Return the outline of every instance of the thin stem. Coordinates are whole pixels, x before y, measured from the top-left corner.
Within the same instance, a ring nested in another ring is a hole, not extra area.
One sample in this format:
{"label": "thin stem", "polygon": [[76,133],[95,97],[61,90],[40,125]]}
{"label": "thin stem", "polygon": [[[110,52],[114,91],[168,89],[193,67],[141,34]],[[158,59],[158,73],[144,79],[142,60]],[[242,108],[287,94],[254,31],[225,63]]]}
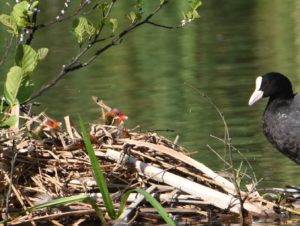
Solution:
{"label": "thin stem", "polygon": [[[13,180],[14,168],[15,164],[18,154],[18,153],[17,151],[14,155],[14,156],[11,162],[11,167],[10,174],[9,178],[10,176],[10,181],[8,189],[6,196],[6,209],[5,214],[6,212],[6,218],[10,217],[8,215],[8,211],[10,195],[12,190]],[[15,152],[14,148],[15,150],[15,140],[13,140],[13,149]]]}
{"label": "thin stem", "polygon": [[[43,28],[45,28],[53,25],[57,23],[60,23],[67,20],[72,18],[78,15],[85,7],[86,6],[91,3],[87,2],[89,1],[84,1],[83,4],[80,5],[72,14],[68,16],[64,16],[63,18],[55,19],[54,20],[47,23],[41,24],[36,25],[36,30]],[[95,7],[100,3],[98,3],[92,8],[95,9]]]}
{"label": "thin stem", "polygon": [[[130,25],[125,29],[117,35],[112,38],[111,42],[106,45],[95,52],[93,56],[89,58],[86,62],[76,64],[82,56],[84,56],[89,50],[94,45],[99,41],[98,37],[99,37],[103,28],[102,25],[100,28],[92,42],[90,43],[70,61],[67,65],[63,65],[61,71],[47,84],[41,87],[41,89],[34,93],[31,97],[26,103],[40,96],[45,92],[52,87],[63,77],[69,72],[77,70],[87,66],[95,60],[96,60],[98,56],[107,50],[116,45],[120,43],[123,37],[127,35],[130,32],[144,24],[148,23],[151,18],[169,2],[167,1],[162,2],[157,8],[141,21]],[[106,13],[104,16],[108,17],[112,9],[115,0],[113,0]]]}
{"label": "thin stem", "polygon": [[34,37],[34,35],[37,30],[36,22],[37,22],[38,7],[37,5],[36,9],[33,14],[31,19],[32,27],[28,29],[29,31],[29,35],[26,41],[26,44],[29,45],[30,45]]}
{"label": "thin stem", "polygon": [[188,24],[183,24],[175,26],[170,26],[156,23],[151,21],[147,21],[147,23],[154,26],[163,28],[168,29],[178,29],[183,27],[187,25]]}
{"label": "thin stem", "polygon": [[[92,43],[94,43],[92,44],[96,43],[98,38],[103,30],[105,23],[102,23],[95,36]],[[109,16],[116,1],[117,0],[112,0],[111,4],[110,4],[106,13],[106,14],[103,15],[103,16],[105,19],[109,17],[107,16]]]}
{"label": "thin stem", "polygon": [[203,93],[198,89],[191,85],[187,84],[187,85],[202,96],[206,98],[211,106],[214,108],[220,117],[224,125],[224,147],[226,152],[228,149],[229,155],[229,157],[230,169],[233,176],[233,182],[240,204],[240,217],[243,224],[244,224],[245,220],[245,214],[244,203],[245,201],[242,196],[240,188],[237,182],[237,176],[235,171],[234,166],[232,155],[231,144],[231,140],[227,123],[224,116],[218,107],[207,95]]}
{"label": "thin stem", "polygon": [[75,67],[68,68],[68,71],[73,71],[83,67],[85,67],[89,65],[91,63],[102,53],[111,47],[115,45],[119,44],[123,37],[128,33],[142,25],[148,23],[148,22],[161,8],[167,4],[167,1],[166,1],[158,7],[143,20],[137,23],[134,23],[132,24],[124,30],[118,35],[108,44],[102,48],[95,52],[96,53],[85,62],[74,66]]}

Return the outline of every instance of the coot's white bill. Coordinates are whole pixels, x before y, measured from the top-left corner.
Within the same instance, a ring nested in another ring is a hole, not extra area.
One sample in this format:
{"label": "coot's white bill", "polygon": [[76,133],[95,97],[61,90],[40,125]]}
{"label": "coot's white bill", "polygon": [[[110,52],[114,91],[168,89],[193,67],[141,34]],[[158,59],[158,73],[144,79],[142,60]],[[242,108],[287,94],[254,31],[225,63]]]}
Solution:
{"label": "coot's white bill", "polygon": [[248,103],[250,107],[252,105],[263,97],[263,91],[260,90],[262,81],[262,77],[260,75],[258,78],[257,76],[255,90],[251,96]]}

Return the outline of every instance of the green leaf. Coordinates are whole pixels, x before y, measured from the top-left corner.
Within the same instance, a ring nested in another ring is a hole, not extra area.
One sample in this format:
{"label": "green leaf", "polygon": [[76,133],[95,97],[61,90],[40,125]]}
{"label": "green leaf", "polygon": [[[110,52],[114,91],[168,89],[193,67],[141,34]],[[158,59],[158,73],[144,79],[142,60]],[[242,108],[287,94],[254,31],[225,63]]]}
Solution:
{"label": "green leaf", "polygon": [[31,76],[27,76],[22,80],[17,97],[19,103],[23,103],[28,100],[31,95],[33,92],[34,88],[34,84],[31,78]]}
{"label": "green leaf", "polygon": [[190,22],[194,20],[195,19],[200,18],[200,16],[197,10],[198,10],[198,8],[202,5],[202,1],[200,0],[189,0],[188,2],[191,8],[191,10],[186,13],[184,13],[184,20]]}
{"label": "green leaf", "polygon": [[136,2],[135,7],[138,8],[142,8],[144,3],[143,0],[136,0]]}
{"label": "green leaf", "polygon": [[103,173],[100,167],[98,160],[96,156],[87,132],[80,116],[79,117],[79,121],[82,134],[85,145],[87,151],[91,162],[92,168],[94,175],[94,177],[101,193],[103,198],[104,204],[109,215],[111,219],[115,220],[116,218],[116,214],[113,205],[112,200],[110,196],[105,178]]}
{"label": "green leaf", "polygon": [[15,58],[16,65],[21,67],[23,69],[24,73],[29,74],[33,72],[38,63],[38,57],[39,57],[35,50],[30,46],[28,45],[19,45],[17,49],[16,55]]}
{"label": "green leaf", "polygon": [[175,224],[172,219],[168,216],[168,214],[157,200],[150,194],[146,191],[142,189],[138,188],[134,188],[136,189],[132,189],[126,192],[122,197],[119,209],[118,216],[119,217],[123,211],[126,205],[126,202],[128,198],[131,193],[136,192],[142,194],[146,199],[157,211],[162,217],[169,226],[175,226]]}
{"label": "green leaf", "polygon": [[114,18],[110,18],[110,20],[109,20],[112,26],[112,32],[115,32],[116,28],[117,30],[118,24],[118,20]]}
{"label": "green leaf", "polygon": [[200,0],[189,0],[189,3],[191,7],[193,10],[197,10],[202,4],[202,1]]}
{"label": "green leaf", "polygon": [[194,20],[195,19],[200,18],[200,17],[199,13],[195,10],[192,12],[192,16]]}
{"label": "green leaf", "polygon": [[37,7],[39,3],[39,1],[36,1],[32,3],[31,2],[30,9],[32,12],[36,7],[37,9]]}
{"label": "green leaf", "polygon": [[189,23],[195,19],[199,18],[200,16],[197,11],[189,11],[183,15],[184,19],[182,22],[185,24],[185,23]]}
{"label": "green leaf", "polygon": [[81,44],[83,43],[86,36],[87,34],[88,38],[90,38],[95,34],[96,30],[94,26],[90,23],[88,21],[85,17],[78,17],[80,18],[76,18],[73,22],[73,31],[77,39],[77,41],[80,45]]}
{"label": "green leaf", "polygon": [[13,34],[17,35],[18,33],[17,23],[15,22],[11,16],[5,14],[1,14],[3,15],[0,15],[0,22],[4,25],[10,28]]}
{"label": "green leaf", "polygon": [[28,18],[30,13],[29,10],[30,10],[30,6],[29,2],[25,1],[21,1],[20,3],[16,4],[13,8],[13,10],[11,14],[12,18],[16,21],[17,25],[17,26],[21,27],[25,27],[30,25],[29,18]]}
{"label": "green leaf", "polygon": [[24,72],[21,67],[17,66],[15,66],[9,69],[11,70],[8,72],[4,87],[4,96],[10,106],[13,106],[17,101],[17,97],[19,89],[21,85],[24,73]]}
{"label": "green leaf", "polygon": [[73,31],[77,39],[77,41],[80,45],[81,44],[83,43],[84,35],[84,27],[82,18],[80,21],[80,18],[76,18],[73,23]]}
{"label": "green leaf", "polygon": [[131,11],[128,15],[129,20],[130,18],[131,23],[134,23],[135,22],[137,18],[137,14],[135,12]]}
{"label": "green leaf", "polygon": [[90,38],[95,34],[96,30],[93,25],[92,25],[88,22],[85,27],[86,31],[86,33],[87,33],[89,38]]}
{"label": "green leaf", "polygon": [[37,52],[38,56],[38,59],[39,61],[44,59],[47,55],[49,50],[48,48],[40,48],[40,50],[39,48]]}
{"label": "green leaf", "polygon": [[1,123],[0,121],[0,125],[1,127],[6,126],[11,127],[15,125],[17,121],[17,119],[16,115],[13,115],[3,121]]}

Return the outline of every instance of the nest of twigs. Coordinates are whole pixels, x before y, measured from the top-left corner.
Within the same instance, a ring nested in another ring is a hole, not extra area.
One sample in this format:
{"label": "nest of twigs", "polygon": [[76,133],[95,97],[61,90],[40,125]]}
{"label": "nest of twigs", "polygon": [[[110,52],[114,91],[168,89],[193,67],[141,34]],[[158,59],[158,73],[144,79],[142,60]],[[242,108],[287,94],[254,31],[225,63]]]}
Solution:
{"label": "nest of twigs", "polygon": [[[110,193],[116,208],[118,207],[121,195],[130,188],[143,188],[153,195],[162,205],[175,221],[186,222],[204,222],[220,220],[225,221],[239,221],[242,216],[252,221],[253,217],[269,217],[277,214],[297,212],[265,200],[252,187],[246,192],[240,191],[233,183],[217,174],[202,164],[189,157],[182,147],[155,133],[148,133],[134,132],[124,128],[123,124],[114,126],[101,124],[91,124],[90,129],[90,137],[100,164],[105,174]],[[49,118],[44,113],[36,117],[27,117],[23,128],[16,131],[2,130],[0,158],[0,186],[2,218],[12,217],[16,213],[33,206],[56,198],[70,196],[83,193],[91,195],[97,202],[99,207],[105,212],[101,195],[93,176],[89,159],[80,132],[72,126],[68,117],[66,117],[64,127],[59,127],[56,121]],[[56,206],[35,211],[18,217],[9,223],[13,225],[21,224],[50,223],[61,225],[79,224],[87,221],[99,222],[92,207],[85,203],[72,203],[62,206]],[[150,205],[142,199],[133,195],[129,197],[128,204],[133,206],[122,220],[127,222],[149,222],[156,225],[163,220]]]}

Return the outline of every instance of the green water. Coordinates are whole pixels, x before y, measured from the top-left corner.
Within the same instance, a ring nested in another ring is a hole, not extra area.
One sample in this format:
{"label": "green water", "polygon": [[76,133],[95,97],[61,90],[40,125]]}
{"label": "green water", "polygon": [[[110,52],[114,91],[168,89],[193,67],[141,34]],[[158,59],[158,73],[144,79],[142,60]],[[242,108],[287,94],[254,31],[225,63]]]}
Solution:
{"label": "green water", "polygon": [[[257,0],[251,1],[221,0],[205,0],[200,10],[201,19],[183,29],[170,31],[148,25],[140,28],[127,36],[120,45],[114,47],[100,56],[98,60],[88,67],[67,75],[55,87],[36,100],[42,103],[41,110],[45,110],[51,116],[62,121],[64,115],[70,115],[76,120],[77,114],[83,115],[86,121],[97,120],[99,110],[89,97],[96,95],[106,101],[109,105],[119,107],[130,117],[125,126],[133,128],[139,125],[142,130],[171,129],[176,131],[162,134],[173,140],[179,134],[179,143],[191,151],[198,153],[193,156],[215,170],[223,169],[223,164],[207,146],[209,145],[220,154],[224,156],[224,148],[222,143],[210,136],[224,137],[224,125],[216,110],[210,105],[208,100],[195,91],[191,85],[209,96],[224,115],[228,125],[232,142],[251,163],[257,178],[264,178],[259,187],[282,186],[289,184],[300,185],[299,166],[282,155],[269,144],[262,133],[261,116],[267,100],[248,108],[248,100],[254,88],[254,81],[257,76],[269,71],[280,71],[290,77],[296,90],[300,90],[300,2],[291,0]],[[69,23],[63,23],[37,33],[34,42],[35,47],[50,47],[49,56],[40,65],[34,76],[38,86],[47,82],[60,71],[61,65],[66,63],[78,50],[75,46],[75,42]],[[158,19],[167,24],[175,24],[180,22],[180,8],[183,3],[179,0],[173,2],[174,6],[159,15]],[[47,21],[55,17],[63,5],[62,1],[47,0],[41,10],[47,14],[41,21]],[[1,26],[0,33],[1,54],[7,38],[5,31]],[[128,7],[124,2],[115,10],[121,18]],[[4,78],[10,63],[9,61],[0,67],[0,75]],[[5,11],[8,7],[1,1],[0,6],[1,11]],[[236,165],[240,162],[241,156],[234,154]]]}

